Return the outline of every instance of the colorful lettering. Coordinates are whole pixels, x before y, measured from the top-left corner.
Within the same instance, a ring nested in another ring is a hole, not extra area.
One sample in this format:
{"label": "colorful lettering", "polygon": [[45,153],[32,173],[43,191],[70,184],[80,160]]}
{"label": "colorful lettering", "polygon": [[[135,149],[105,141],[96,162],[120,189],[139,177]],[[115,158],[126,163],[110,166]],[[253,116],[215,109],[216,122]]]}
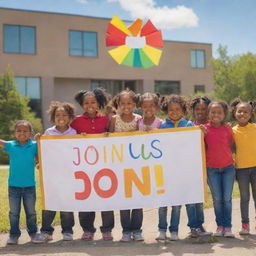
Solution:
{"label": "colorful lettering", "polygon": [[150,172],[150,170],[148,166],[144,166],[146,167],[142,167],[141,171],[142,175],[142,182],[139,178],[134,170],[135,169],[124,169],[124,181],[125,197],[128,198],[133,196],[132,187],[133,182],[135,185],[141,193],[143,195],[149,195],[151,192]]}
{"label": "colorful lettering", "polygon": [[[108,169],[103,169],[98,172],[97,173],[94,178],[94,183],[93,181],[95,191],[100,197],[104,198],[108,198],[114,195],[117,189],[118,185],[118,180],[115,174],[112,170]],[[99,182],[102,177],[103,177],[106,176],[110,178],[111,182],[111,187],[107,190],[102,190],[99,186]]]}

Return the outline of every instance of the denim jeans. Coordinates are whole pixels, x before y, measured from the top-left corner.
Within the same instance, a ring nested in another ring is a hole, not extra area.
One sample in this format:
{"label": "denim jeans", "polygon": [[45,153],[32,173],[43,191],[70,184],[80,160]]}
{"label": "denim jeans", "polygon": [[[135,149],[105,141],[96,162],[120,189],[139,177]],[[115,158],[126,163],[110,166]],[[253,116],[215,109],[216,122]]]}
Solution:
{"label": "denim jeans", "polygon": [[243,224],[249,224],[249,211],[250,191],[250,184],[252,189],[252,194],[254,201],[254,206],[256,210],[256,167],[250,167],[252,168],[248,168],[238,169],[236,171],[236,177],[238,182],[240,193],[240,201],[241,219]]}
{"label": "denim jeans", "polygon": [[27,230],[30,236],[36,233],[37,231],[37,224],[35,207],[36,199],[36,191],[35,186],[27,187],[17,187],[9,186],[8,190],[9,204],[10,209],[9,213],[10,227],[10,236],[13,237],[18,237],[22,234],[21,233],[19,225],[20,218],[21,204],[21,200],[23,200],[23,204],[26,216],[26,218]]}
{"label": "denim jeans", "polygon": [[122,232],[125,233],[129,233],[133,232],[140,233],[143,231],[141,230],[143,219],[143,209],[133,209],[131,210],[120,210],[121,225],[123,230]]}
{"label": "denim jeans", "polygon": [[[82,228],[84,232],[88,232],[95,233],[96,231],[95,226],[94,228],[95,212],[79,212],[79,221]],[[112,211],[102,211],[101,214],[102,221],[102,225],[100,228],[101,232],[103,233],[107,232],[111,232],[114,226],[114,212]]]}
{"label": "denim jeans", "polygon": [[[42,226],[40,230],[42,232],[52,235],[54,230],[54,228],[52,225],[54,219],[56,214],[56,211],[43,210],[42,213]],[[61,221],[62,233],[69,233],[73,234],[73,230],[72,229],[74,225],[74,216],[73,212],[66,212],[60,211],[60,217]]]}
{"label": "denim jeans", "polygon": [[231,223],[232,215],[232,195],[233,187],[235,176],[235,170],[233,164],[223,168],[207,168],[207,181],[211,191],[212,195],[214,208],[216,219],[217,226],[221,226],[229,228],[233,227]]}
{"label": "denim jeans", "polygon": [[[196,204],[187,204],[186,207],[187,215],[188,219],[188,223],[187,225],[191,228],[199,228],[202,224],[200,220],[198,219],[197,212]],[[172,232],[178,232],[180,220],[180,212],[181,206],[172,206],[171,216],[170,223],[169,231]],[[159,231],[167,231],[167,225],[168,227],[167,220],[167,207],[160,207],[158,211],[159,213],[159,226],[158,224]]]}

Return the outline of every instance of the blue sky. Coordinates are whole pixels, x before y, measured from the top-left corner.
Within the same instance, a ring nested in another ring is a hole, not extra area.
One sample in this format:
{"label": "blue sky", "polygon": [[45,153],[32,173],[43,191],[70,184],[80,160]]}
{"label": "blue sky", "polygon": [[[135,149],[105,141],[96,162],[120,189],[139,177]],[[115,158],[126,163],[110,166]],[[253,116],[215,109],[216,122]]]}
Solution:
{"label": "blue sky", "polygon": [[132,20],[139,18],[146,20],[150,18],[157,27],[162,30],[164,40],[186,41],[212,43],[213,45],[213,55],[216,56],[216,50],[219,44],[228,46],[228,55],[244,54],[248,52],[256,53],[256,35],[255,31],[256,23],[256,0],[0,0],[0,7],[65,13],[75,14],[89,16],[112,18],[116,13],[121,19]]}

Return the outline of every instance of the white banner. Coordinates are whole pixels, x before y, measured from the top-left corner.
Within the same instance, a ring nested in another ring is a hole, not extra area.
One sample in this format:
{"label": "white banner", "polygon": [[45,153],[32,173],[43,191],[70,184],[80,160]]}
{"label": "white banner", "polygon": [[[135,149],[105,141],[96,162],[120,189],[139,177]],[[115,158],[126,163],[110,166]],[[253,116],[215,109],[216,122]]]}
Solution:
{"label": "white banner", "polygon": [[200,129],[196,127],[184,128],[155,130],[149,132],[115,133],[108,136],[98,135],[43,136],[40,138],[39,153],[41,181],[44,209],[68,211],[101,211],[123,209],[146,208],[204,202],[205,176],[204,149],[202,135]]}

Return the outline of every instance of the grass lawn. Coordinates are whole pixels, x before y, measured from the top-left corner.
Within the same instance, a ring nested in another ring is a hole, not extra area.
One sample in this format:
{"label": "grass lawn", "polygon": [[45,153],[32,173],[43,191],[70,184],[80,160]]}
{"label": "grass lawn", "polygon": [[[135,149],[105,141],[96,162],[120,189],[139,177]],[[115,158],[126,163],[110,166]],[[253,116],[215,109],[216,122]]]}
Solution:
{"label": "grass lawn", "polygon": [[[8,195],[8,170],[6,169],[2,169],[4,170],[0,170],[0,193],[1,197],[0,212],[0,232],[7,232],[9,229],[9,221],[8,214],[9,210]],[[41,212],[42,208],[41,203],[41,197],[40,188],[39,173],[40,172],[36,171],[37,189],[37,200],[36,204],[37,218],[39,226],[40,226],[41,222]],[[208,190],[208,199],[206,203],[205,204],[205,208],[206,208],[212,207],[212,198],[209,189]],[[233,194],[233,198],[237,198],[240,196],[238,186],[236,182],[235,183]],[[25,227],[25,220],[24,211],[22,207],[21,220],[21,227]],[[59,216],[58,214],[54,224],[59,224]]]}

